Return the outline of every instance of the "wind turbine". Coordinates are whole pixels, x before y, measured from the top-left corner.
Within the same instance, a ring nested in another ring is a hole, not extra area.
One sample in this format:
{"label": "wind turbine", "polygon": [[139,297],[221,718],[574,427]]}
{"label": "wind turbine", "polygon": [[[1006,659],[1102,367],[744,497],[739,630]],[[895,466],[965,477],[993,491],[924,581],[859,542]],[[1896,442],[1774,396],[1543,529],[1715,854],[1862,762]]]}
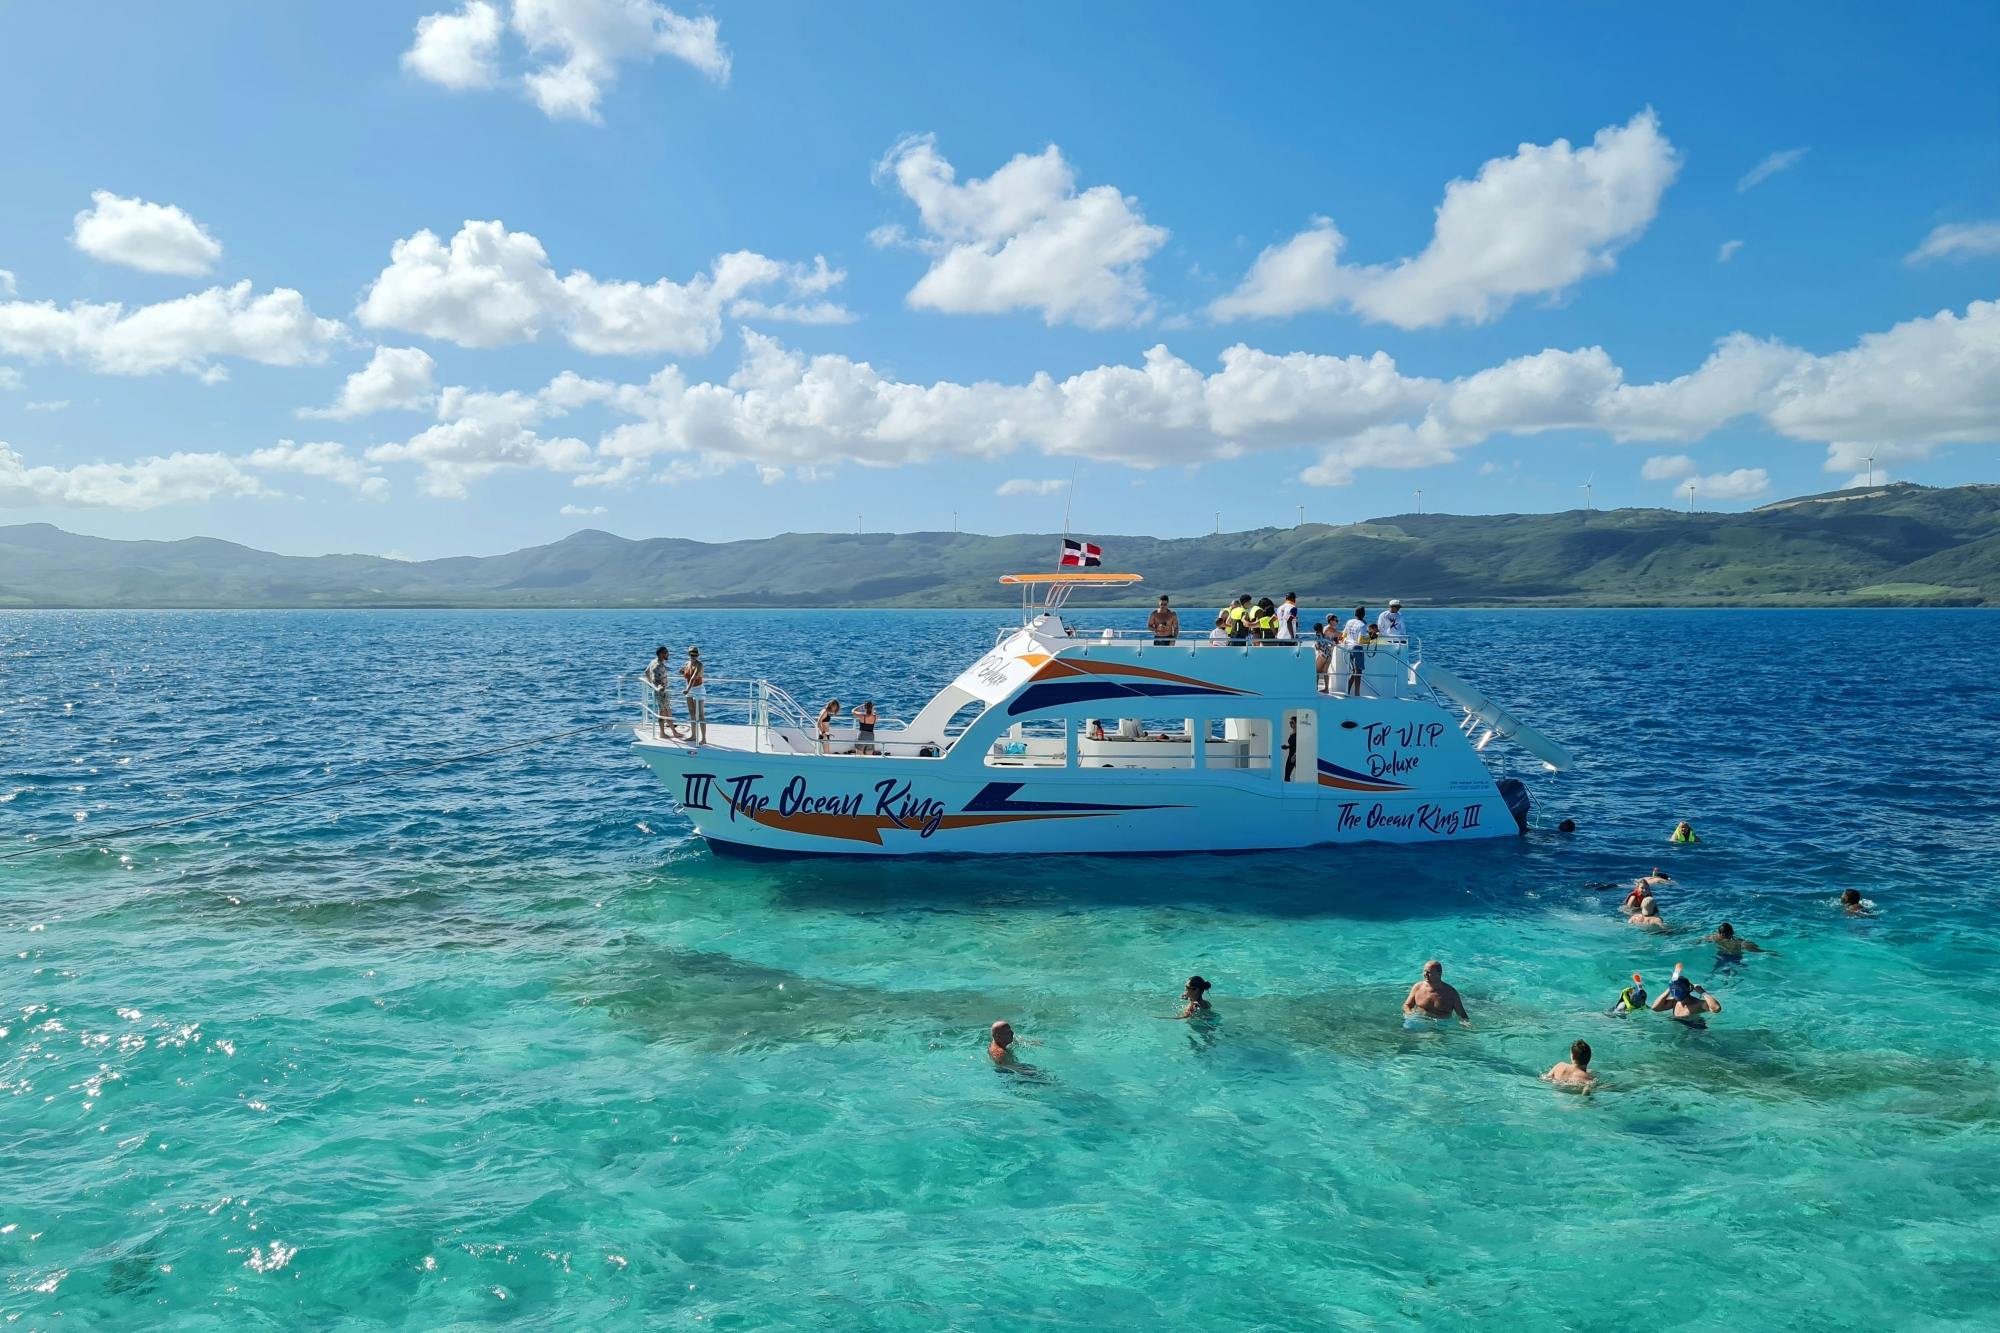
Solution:
{"label": "wind turbine", "polygon": [[1689,495],[1688,512],[1690,515],[1694,512],[1694,508],[1696,491],[1696,482],[1690,481],[1687,487]]}
{"label": "wind turbine", "polygon": [[1423,489],[1418,488],[1414,491],[1416,503],[1416,512],[1420,517],[1423,513],[1422,504]]}
{"label": "wind turbine", "polygon": [[1586,501],[1586,514],[1592,511],[1592,494],[1594,479],[1594,470],[1581,486],[1585,493]]}
{"label": "wind turbine", "polygon": [[1303,504],[1297,505],[1298,519],[1298,525],[1303,527],[1304,521],[1304,513]]}
{"label": "wind turbine", "polygon": [[1875,454],[1872,448],[1870,453],[1866,458],[1868,473],[1868,485],[1872,490],[1873,482],[1873,466],[1875,458]]}

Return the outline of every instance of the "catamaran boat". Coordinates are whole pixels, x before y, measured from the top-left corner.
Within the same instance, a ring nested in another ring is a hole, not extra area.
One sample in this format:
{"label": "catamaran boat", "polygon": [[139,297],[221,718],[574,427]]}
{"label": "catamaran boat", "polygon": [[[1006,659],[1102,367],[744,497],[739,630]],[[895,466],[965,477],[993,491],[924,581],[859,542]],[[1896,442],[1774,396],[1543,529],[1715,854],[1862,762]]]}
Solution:
{"label": "catamaran boat", "polygon": [[1346,842],[1440,842],[1517,835],[1527,829],[1529,798],[1523,781],[1492,774],[1482,755],[1495,739],[1511,741],[1552,771],[1570,766],[1568,753],[1457,676],[1423,660],[1418,639],[1364,644],[1359,681],[1349,675],[1349,648],[1338,649],[1330,678],[1317,676],[1312,643],[1212,643],[1207,637],[1160,641],[1149,631],[1075,630],[1060,613],[1075,590],[1136,585],[1140,575],[1066,571],[1002,577],[1024,591],[1021,624],[1001,628],[992,647],[908,720],[883,719],[868,739],[849,722],[825,730],[780,687],[765,680],[708,681],[706,741],[661,739],[649,701],[632,748],[668,786],[676,806],[713,847],[787,853],[864,855],[1161,852],[1293,847]]}

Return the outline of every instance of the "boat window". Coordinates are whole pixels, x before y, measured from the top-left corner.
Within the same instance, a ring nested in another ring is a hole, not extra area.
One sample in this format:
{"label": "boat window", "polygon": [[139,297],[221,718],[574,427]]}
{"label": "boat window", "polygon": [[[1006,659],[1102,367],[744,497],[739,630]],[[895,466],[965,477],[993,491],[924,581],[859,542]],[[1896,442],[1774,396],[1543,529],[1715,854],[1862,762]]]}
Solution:
{"label": "boat window", "polygon": [[1063,719],[1030,719],[1016,724],[996,738],[985,755],[985,765],[993,767],[1067,767],[1070,753],[1069,722]]}
{"label": "boat window", "polygon": [[1270,769],[1272,762],[1272,722],[1266,718],[1230,717],[1206,719],[1200,725],[1203,737],[1203,767],[1211,769]]}
{"label": "boat window", "polygon": [[1195,721],[1185,718],[1092,718],[1079,721],[1075,744],[1079,768],[1186,769],[1193,767],[1192,740],[1197,733]]}

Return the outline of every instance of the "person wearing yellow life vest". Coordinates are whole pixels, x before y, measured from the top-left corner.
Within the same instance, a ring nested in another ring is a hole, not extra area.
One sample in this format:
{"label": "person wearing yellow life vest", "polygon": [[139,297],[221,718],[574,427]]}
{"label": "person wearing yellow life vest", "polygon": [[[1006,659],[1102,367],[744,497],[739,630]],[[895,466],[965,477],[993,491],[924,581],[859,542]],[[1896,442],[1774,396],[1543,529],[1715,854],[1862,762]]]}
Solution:
{"label": "person wearing yellow life vest", "polygon": [[1228,631],[1229,646],[1243,646],[1250,634],[1252,613],[1249,594],[1243,594],[1223,610],[1222,615]]}
{"label": "person wearing yellow life vest", "polygon": [[1275,641],[1278,627],[1278,620],[1275,607],[1270,598],[1263,598],[1257,603],[1252,620],[1256,641],[1260,644],[1268,644]]}

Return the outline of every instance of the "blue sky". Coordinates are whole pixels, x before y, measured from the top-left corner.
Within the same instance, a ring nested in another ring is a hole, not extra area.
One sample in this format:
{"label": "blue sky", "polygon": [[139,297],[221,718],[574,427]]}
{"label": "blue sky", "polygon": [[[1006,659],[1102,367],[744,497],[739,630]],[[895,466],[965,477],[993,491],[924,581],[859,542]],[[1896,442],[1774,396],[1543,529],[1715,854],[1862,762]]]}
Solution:
{"label": "blue sky", "polygon": [[1858,471],[1936,484],[1991,480],[2000,401],[2000,14],[1992,5],[1721,7],[1259,7],[1233,14],[1160,5],[851,8],[777,3],[676,11],[651,0],[433,0],[428,5],[0,8],[0,112],[19,127],[0,160],[0,523],[43,520],[106,536],[216,535],[286,552],[490,553],[586,527],[713,540],[828,528],[1052,529],[1074,473],[1078,530],[1169,534],[1327,520],[1426,510],[1547,510],[1599,503],[1742,506],[1848,485]]}

